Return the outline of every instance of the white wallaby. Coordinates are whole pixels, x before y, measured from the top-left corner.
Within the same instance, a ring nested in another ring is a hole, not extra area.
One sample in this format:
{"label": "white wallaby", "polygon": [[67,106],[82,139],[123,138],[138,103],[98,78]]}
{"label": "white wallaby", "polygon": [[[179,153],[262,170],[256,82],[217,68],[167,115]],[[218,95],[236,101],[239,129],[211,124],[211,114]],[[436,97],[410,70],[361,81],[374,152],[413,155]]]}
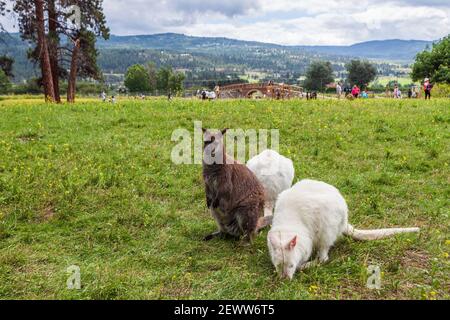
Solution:
{"label": "white wallaby", "polygon": [[291,187],[293,182],[295,172],[294,169],[293,162],[289,159],[281,155],[277,152],[273,150],[265,150],[247,162],[247,167],[253,172],[264,187],[265,191],[265,204],[264,215],[267,216],[272,215],[274,206],[278,195],[283,191]]}
{"label": "white wallaby", "polygon": [[[268,234],[268,246],[272,261],[280,276],[292,279],[296,270],[307,268],[318,263],[325,263],[328,259],[328,252],[340,235],[347,235],[357,240],[373,240],[385,238],[400,233],[419,232],[419,228],[400,228],[365,230],[358,230],[348,223],[348,209],[345,200],[336,188],[323,182],[308,180],[302,180],[289,189],[280,194],[276,203],[272,226]],[[313,252],[317,252],[317,260],[310,261]]]}

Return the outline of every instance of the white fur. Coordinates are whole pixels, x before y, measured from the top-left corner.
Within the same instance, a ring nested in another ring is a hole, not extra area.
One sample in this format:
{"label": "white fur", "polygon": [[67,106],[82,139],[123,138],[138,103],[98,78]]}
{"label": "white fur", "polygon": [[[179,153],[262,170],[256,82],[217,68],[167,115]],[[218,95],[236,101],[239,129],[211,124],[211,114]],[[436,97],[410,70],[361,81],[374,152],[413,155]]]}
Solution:
{"label": "white fur", "polygon": [[254,157],[247,162],[247,167],[253,172],[264,187],[266,195],[265,196],[265,216],[272,215],[274,204],[279,194],[283,191],[291,187],[295,173],[293,163],[291,160],[281,155],[277,152],[273,150],[266,150]]}
{"label": "white fur", "polygon": [[268,246],[272,261],[280,275],[291,279],[297,269],[303,269],[315,264],[315,261],[310,261],[313,251],[317,252],[318,262],[322,263],[328,261],[328,250],[343,233],[359,240],[371,240],[384,238],[398,233],[411,232],[418,232],[419,228],[401,228],[370,230],[356,230],[348,222],[348,210],[345,200],[336,188],[323,182],[308,180],[302,180],[289,189],[280,194],[276,203],[272,227],[268,235]]}

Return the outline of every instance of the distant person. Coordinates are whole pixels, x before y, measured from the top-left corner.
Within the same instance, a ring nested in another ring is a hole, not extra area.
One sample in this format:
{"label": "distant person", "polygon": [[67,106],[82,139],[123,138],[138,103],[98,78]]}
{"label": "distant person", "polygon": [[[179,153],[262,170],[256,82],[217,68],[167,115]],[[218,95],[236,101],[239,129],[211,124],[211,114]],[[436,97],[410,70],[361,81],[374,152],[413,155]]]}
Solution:
{"label": "distant person", "polygon": [[346,99],[347,97],[351,92],[351,89],[347,86],[344,87],[344,93]]}
{"label": "distant person", "polygon": [[208,100],[215,100],[216,98],[216,93],[214,91],[210,91],[209,93],[208,91]]}
{"label": "distant person", "polygon": [[167,95],[169,102],[172,98],[172,94],[170,90],[169,89],[168,95],[168,97]]}
{"label": "distant person", "polygon": [[338,99],[340,99],[342,94],[342,87],[340,83],[338,82],[336,86],[336,94]]}
{"label": "distant person", "polygon": [[369,98],[368,93],[364,90],[361,94],[361,98],[365,99]]}
{"label": "distant person", "polygon": [[411,99],[412,97],[413,92],[411,86],[408,91],[408,98]]}
{"label": "distant person", "polygon": [[103,91],[102,90],[101,97],[102,101],[105,102],[106,100],[106,93]]}
{"label": "distant person", "polygon": [[393,94],[395,99],[402,99],[402,92],[400,88],[399,88],[397,84],[394,89],[394,93]]}
{"label": "distant person", "polygon": [[356,85],[354,85],[352,90],[351,93],[354,98],[358,98],[360,93],[360,88]]}
{"label": "distant person", "polygon": [[215,86],[214,90],[215,96],[216,98],[220,98],[220,86],[216,85],[218,86]]}
{"label": "distant person", "polygon": [[430,100],[431,98],[431,91],[433,87],[433,86],[428,78],[426,78],[424,82],[425,99],[425,100],[428,99]]}
{"label": "distant person", "polygon": [[385,94],[386,98],[391,98],[391,93],[389,84],[387,84],[385,90]]}
{"label": "distant person", "polygon": [[114,104],[116,103],[116,99],[114,95],[111,97],[111,103]]}
{"label": "distant person", "polygon": [[317,92],[315,91],[311,91],[313,92],[308,92],[307,95],[307,100],[316,100],[317,98]]}

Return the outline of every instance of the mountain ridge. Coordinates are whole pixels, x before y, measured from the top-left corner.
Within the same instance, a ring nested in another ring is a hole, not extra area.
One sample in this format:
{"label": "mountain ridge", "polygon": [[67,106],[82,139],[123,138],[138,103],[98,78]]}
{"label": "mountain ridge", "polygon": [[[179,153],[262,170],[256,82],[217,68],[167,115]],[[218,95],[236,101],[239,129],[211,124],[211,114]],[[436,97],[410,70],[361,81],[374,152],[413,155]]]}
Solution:
{"label": "mountain ridge", "polygon": [[[233,45],[249,45],[259,47],[286,48],[292,50],[304,50],[309,52],[313,52],[351,56],[356,56],[366,58],[380,58],[404,60],[412,60],[418,52],[422,51],[428,46],[432,45],[434,41],[419,40],[411,39],[407,40],[401,39],[387,39],[373,40],[355,43],[350,45],[285,45],[255,41],[239,40],[226,37],[206,37],[194,36],[177,33],[158,33],[156,34],[120,35],[111,35],[109,40],[99,39],[98,43],[99,47],[114,47],[114,45],[134,45],[141,48],[162,49],[182,49],[181,43],[185,45],[184,49],[189,49],[191,46],[212,44]],[[182,42],[178,44],[172,42],[173,41]]]}
{"label": "mountain ridge", "polygon": [[[117,78],[116,74],[123,75],[129,66],[136,64],[144,64],[150,61],[154,62],[158,67],[169,65],[175,69],[189,72],[188,76],[196,79],[248,77],[250,73],[257,74],[257,81],[260,77],[287,81],[294,81],[304,74],[312,60],[326,60],[332,62],[334,72],[342,78],[345,64],[352,59],[371,59],[383,75],[398,74],[397,66],[407,67],[413,60],[417,53],[422,51],[434,42],[419,40],[402,40],[396,39],[368,41],[347,46],[289,46],[253,41],[240,40],[223,37],[198,37],[175,33],[161,33],[159,34],[120,36],[112,34],[109,40],[98,39],[97,46],[99,54],[98,61],[99,66],[103,73],[112,75],[121,81],[122,77]],[[17,82],[40,75],[38,68],[27,59],[27,52],[31,45],[20,38],[20,34],[14,33],[8,35],[0,33],[0,55],[4,54],[14,57],[15,61],[13,73],[17,76],[13,80]]]}
{"label": "mountain ridge", "polygon": [[[363,58],[384,59],[394,61],[406,61],[411,62],[417,53],[432,45],[435,41],[394,39],[373,40],[355,43],[351,45],[285,45],[255,41],[239,40],[226,37],[206,37],[194,36],[177,33],[158,33],[156,34],[118,35],[112,34],[108,40],[98,38],[97,43],[98,48],[157,49],[163,49],[180,51],[199,50],[206,48],[225,46],[239,47],[240,46],[249,47],[274,48],[315,53]],[[10,38],[14,39],[17,45],[17,40],[21,41],[19,33],[10,33]],[[0,34],[0,38],[4,38],[4,34]]]}
{"label": "mountain ridge", "polygon": [[198,39],[223,40],[261,44],[277,46],[284,47],[350,47],[368,43],[391,42],[419,42],[428,43],[433,41],[422,40],[418,39],[402,39],[396,38],[371,40],[358,42],[348,45],[307,45],[297,44],[293,45],[281,44],[252,40],[248,40],[236,39],[224,36],[220,37],[204,36],[198,36],[181,33],[165,32],[166,33],[143,34],[123,35],[111,34],[111,36],[118,38],[124,38],[157,37],[169,37],[174,36],[190,38]]}

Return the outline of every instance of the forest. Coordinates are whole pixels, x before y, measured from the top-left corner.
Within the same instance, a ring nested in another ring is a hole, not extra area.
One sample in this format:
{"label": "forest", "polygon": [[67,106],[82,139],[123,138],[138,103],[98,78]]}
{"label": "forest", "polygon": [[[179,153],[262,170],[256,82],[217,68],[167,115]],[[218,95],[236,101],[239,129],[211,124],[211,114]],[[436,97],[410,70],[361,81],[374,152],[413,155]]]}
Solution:
{"label": "forest", "polygon": [[[298,84],[299,78],[304,75],[311,62],[318,60],[326,60],[331,61],[333,70],[337,78],[345,78],[345,64],[350,61],[352,57],[338,54],[310,52],[304,48],[278,46],[265,44],[253,43],[249,45],[234,42],[198,44],[182,48],[174,45],[165,48],[161,41],[151,45],[163,48],[151,48],[134,44],[127,46],[117,44],[117,40],[112,42],[98,40],[98,55],[97,63],[107,84],[122,84],[127,69],[134,64],[145,64],[152,61],[157,67],[168,66],[186,74],[184,85],[187,88],[198,86],[211,86],[217,83],[239,82],[247,74],[252,72],[260,74],[254,81],[274,80],[290,84]],[[27,52],[29,45],[21,40],[19,35],[14,33],[8,35],[0,33],[0,39],[5,44],[0,51],[0,55],[4,54],[14,57],[14,81],[18,82],[35,77],[38,73],[38,68],[27,60]],[[381,60],[372,60],[381,76],[393,76],[402,77],[407,75],[408,71],[403,68],[408,66],[407,61],[402,64]]]}

